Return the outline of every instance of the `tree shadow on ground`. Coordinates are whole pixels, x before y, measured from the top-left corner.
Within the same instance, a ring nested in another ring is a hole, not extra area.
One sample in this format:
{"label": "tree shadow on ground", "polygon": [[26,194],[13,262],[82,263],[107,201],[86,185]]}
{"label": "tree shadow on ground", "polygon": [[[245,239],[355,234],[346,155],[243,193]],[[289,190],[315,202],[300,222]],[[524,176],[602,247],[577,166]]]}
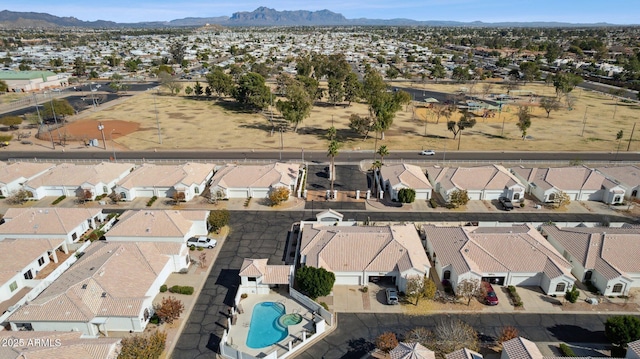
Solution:
{"label": "tree shadow on ground", "polygon": [[[311,135],[315,136],[319,139],[324,139],[328,141],[327,135],[329,126],[327,128],[309,127],[300,127],[297,132],[298,134],[305,135]],[[350,129],[336,129],[336,138],[341,142],[352,140],[361,139],[365,138],[363,136]]]}
{"label": "tree shadow on ground", "polygon": [[228,306],[233,306],[235,297],[239,284],[239,269],[223,269],[214,284],[219,285],[227,289],[227,292],[222,303]]}
{"label": "tree shadow on ground", "polygon": [[341,357],[341,359],[357,359],[361,358],[368,353],[375,349],[375,345],[368,341],[363,338],[359,338],[357,339],[353,339],[348,342],[349,350],[346,354]]}
{"label": "tree shadow on ground", "polygon": [[550,328],[549,329],[550,333],[556,338],[560,341],[565,342],[583,342],[585,338],[589,338],[589,342],[598,343],[607,343],[609,342],[605,335],[603,330],[601,331],[594,331],[581,327],[574,325],[556,325]]}
{"label": "tree shadow on ground", "polygon": [[255,109],[249,106],[240,103],[234,100],[221,99],[213,103],[219,106],[225,110],[230,111],[237,113],[253,114],[257,114],[260,112]]}

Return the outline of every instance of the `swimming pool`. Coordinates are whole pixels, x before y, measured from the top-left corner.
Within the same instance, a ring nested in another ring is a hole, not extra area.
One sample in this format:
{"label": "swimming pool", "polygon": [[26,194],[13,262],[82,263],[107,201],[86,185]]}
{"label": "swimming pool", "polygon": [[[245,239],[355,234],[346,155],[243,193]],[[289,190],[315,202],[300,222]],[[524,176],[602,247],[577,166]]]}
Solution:
{"label": "swimming pool", "polygon": [[252,313],[248,336],[246,343],[247,347],[257,349],[267,347],[280,341],[286,338],[288,334],[288,329],[279,323],[279,319],[285,312],[285,308],[282,303],[272,302],[262,302],[255,305]]}

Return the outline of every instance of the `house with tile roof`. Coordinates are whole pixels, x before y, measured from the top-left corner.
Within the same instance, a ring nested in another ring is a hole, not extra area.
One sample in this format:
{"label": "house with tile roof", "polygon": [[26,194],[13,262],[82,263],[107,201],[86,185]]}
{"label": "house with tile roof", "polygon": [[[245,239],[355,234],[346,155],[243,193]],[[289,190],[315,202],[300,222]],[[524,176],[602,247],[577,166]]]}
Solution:
{"label": "house with tile roof", "polygon": [[73,331],[80,332],[87,337],[109,336],[109,331],[120,331],[143,332],[153,312],[152,301],[172,271],[173,264],[169,255],[164,254],[157,242],[119,242],[97,241],[87,247],[82,257],[33,300],[17,309],[7,320],[13,330],[56,331]]}
{"label": "house with tile roof", "polygon": [[514,201],[519,201],[524,198],[525,189],[525,185],[505,168],[499,165],[491,165],[489,166],[467,167],[445,167],[435,166],[427,167],[427,172],[429,180],[435,189],[442,197],[446,201],[448,201],[451,193],[457,190],[466,190],[470,200],[496,200],[500,197],[504,196]]}
{"label": "house with tile roof", "polygon": [[389,359],[436,359],[435,352],[425,347],[421,344],[416,342],[412,343],[400,342],[396,347],[389,352]]}
{"label": "house with tile roof", "polygon": [[640,254],[640,228],[584,227],[563,227],[548,225],[543,225],[541,230],[551,244],[571,263],[573,275],[581,282],[589,281],[604,295],[627,295],[630,289],[640,287],[640,263],[636,260]]}
{"label": "house with tile roof", "polygon": [[290,191],[290,196],[296,194],[296,187],[303,170],[299,164],[287,163],[274,163],[266,165],[249,165],[245,166],[229,164],[218,169],[212,179],[210,188],[212,196],[224,198],[267,198],[271,189],[278,187],[287,187]]}
{"label": "house with tile roof", "polygon": [[640,359],[640,340],[638,340],[628,343],[627,348],[627,350],[625,358],[630,359]]}
{"label": "house with tile roof", "polygon": [[563,295],[573,284],[575,279],[571,274],[571,264],[532,226],[528,224],[508,227],[440,227],[432,225],[424,225],[423,229],[428,253],[433,261],[436,272],[441,280],[449,280],[454,289],[464,279],[488,281],[493,284],[508,286],[538,286],[548,295]]}
{"label": "house with tile roof", "polygon": [[466,348],[463,348],[447,354],[445,354],[445,359],[483,359],[483,355],[477,352],[470,350]]}
{"label": "house with tile roof", "polygon": [[45,197],[52,196],[57,197],[61,196],[86,198],[86,193],[90,193],[92,198],[103,194],[111,194],[117,182],[123,178],[132,171],[135,166],[133,164],[104,162],[99,164],[85,165],[80,165],[69,163],[65,163],[58,165],[42,174],[32,179],[25,182],[23,188],[32,194],[31,199],[39,200]]}
{"label": "house with tile roof", "polygon": [[529,340],[522,337],[518,337],[504,342],[502,344],[503,349],[501,354],[500,359],[542,359],[544,356],[536,345],[536,344]]}
{"label": "house with tile roof", "polygon": [[11,163],[0,163],[0,196],[7,197],[21,189],[24,183],[38,176],[55,167],[55,165],[50,163],[36,162],[15,162]]}
{"label": "house with tile roof", "polygon": [[48,359],[52,358],[63,359],[117,359],[121,346],[121,338],[83,338],[81,332],[65,332],[59,331],[45,332],[23,331],[0,331],[0,342],[5,343],[25,343],[25,345],[8,345],[0,346],[0,358],[7,359]]}
{"label": "house with tile roof", "polygon": [[124,201],[131,201],[139,197],[144,197],[173,198],[177,195],[185,201],[190,201],[195,197],[203,193],[206,186],[213,175],[214,164],[209,164],[188,162],[188,163],[177,165],[159,165],[146,163],[138,167],[117,183],[114,191],[119,194]]}
{"label": "house with tile roof", "polygon": [[335,285],[365,285],[369,282],[386,279],[394,283],[402,291],[406,290],[407,279],[413,276],[423,276],[429,273],[430,264],[417,231],[413,224],[378,226],[355,226],[353,222],[336,222],[340,225],[329,226],[321,222],[303,222],[298,240],[300,264],[317,268],[321,267],[334,273],[336,277]]}
{"label": "house with tile roof", "polygon": [[527,186],[527,192],[531,194],[537,199],[542,202],[554,202],[559,191],[563,192],[569,196],[570,200],[575,201],[600,201],[609,204],[623,203],[626,188],[608,179],[598,171],[582,166],[575,166],[573,167],[541,168],[536,168],[514,167],[509,170]]}
{"label": "house with tile roof", "polygon": [[385,165],[380,168],[380,173],[383,188],[388,192],[390,198],[396,202],[398,199],[398,192],[403,188],[410,188],[416,190],[416,200],[430,200],[433,188],[426,176],[418,166],[402,163],[404,164],[389,165]]}
{"label": "house with tile roof", "polygon": [[208,210],[185,210],[181,211],[173,210],[128,210],[121,215],[113,226],[105,235],[107,241],[143,241],[164,242],[185,243],[189,238],[199,236],[205,236],[208,234],[207,225]]}
{"label": "house with tile roof", "polygon": [[65,253],[69,252],[68,246],[65,240],[60,238],[56,239],[30,239],[24,238],[18,239],[8,238],[0,241],[0,302],[10,299],[23,288],[35,286],[39,281],[34,280],[40,271],[52,262],[58,263],[58,258],[56,253],[58,249]]}
{"label": "house with tile roof", "polygon": [[283,285],[289,285],[292,283],[294,266],[290,265],[267,265],[268,259],[254,259],[244,258],[239,274],[241,281],[239,292],[251,294],[269,294],[271,288]]}
{"label": "house with tile roof", "polygon": [[596,168],[596,170],[605,176],[609,180],[622,186],[625,190],[624,198],[631,199],[636,199],[640,198],[640,167],[632,165],[625,166],[605,166]]}
{"label": "house with tile roof", "polygon": [[70,243],[77,242],[85,232],[98,228],[98,225],[105,220],[106,216],[100,208],[37,208],[33,207],[31,208],[9,208],[3,217],[4,223],[0,225],[0,240],[7,238],[63,239]]}

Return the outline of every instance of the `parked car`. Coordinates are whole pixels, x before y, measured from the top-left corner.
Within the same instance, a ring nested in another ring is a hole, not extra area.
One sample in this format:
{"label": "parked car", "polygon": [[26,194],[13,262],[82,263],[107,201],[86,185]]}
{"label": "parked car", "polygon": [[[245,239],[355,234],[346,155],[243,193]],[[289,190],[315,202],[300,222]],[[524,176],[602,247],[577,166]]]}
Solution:
{"label": "parked car", "polygon": [[395,305],[399,304],[398,298],[398,294],[395,288],[388,288],[385,290],[386,294],[386,300],[388,305]]}
{"label": "parked car", "polygon": [[217,240],[213,239],[203,236],[200,237],[193,237],[189,239],[188,238],[187,244],[189,247],[193,246],[197,247],[210,248],[214,248],[217,244]]}
{"label": "parked car", "polygon": [[424,150],[420,152],[420,155],[431,156],[435,155],[435,151],[433,150]]}
{"label": "parked car", "polygon": [[503,208],[503,210],[508,211],[510,211],[514,209],[514,208],[513,204],[509,198],[505,197],[499,197],[499,201],[501,204]]}
{"label": "parked car", "polygon": [[483,281],[482,284],[482,288],[484,295],[484,300],[485,304],[490,305],[497,305],[499,302],[497,295],[492,286],[489,282]]}

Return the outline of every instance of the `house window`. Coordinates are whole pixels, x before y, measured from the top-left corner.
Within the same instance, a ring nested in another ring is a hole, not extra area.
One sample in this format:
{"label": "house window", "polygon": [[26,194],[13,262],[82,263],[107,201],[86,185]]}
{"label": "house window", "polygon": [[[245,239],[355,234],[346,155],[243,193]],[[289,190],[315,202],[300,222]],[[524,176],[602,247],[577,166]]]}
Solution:
{"label": "house window", "polygon": [[121,192],[120,195],[121,199],[126,199],[127,197],[125,192]]}
{"label": "house window", "polygon": [[201,193],[199,192],[199,188],[197,187],[194,188],[194,193],[197,194]]}
{"label": "house window", "polygon": [[77,238],[77,233],[74,232],[72,235],[72,240],[74,240],[74,242]]}
{"label": "house window", "polygon": [[520,193],[514,193],[513,198],[514,202],[515,201],[520,199]]}
{"label": "house window", "polygon": [[551,193],[548,197],[548,201],[551,202],[555,200],[556,195],[555,193]]}
{"label": "house window", "polygon": [[633,190],[631,194],[632,197],[637,197],[638,195],[638,190]]}
{"label": "house window", "polygon": [[621,201],[621,197],[620,196],[616,196],[614,199],[614,203],[617,203]]}
{"label": "house window", "polygon": [[556,286],[556,292],[565,292],[566,288],[566,283],[562,282],[563,283],[558,283]]}
{"label": "house window", "polygon": [[143,317],[144,315],[144,320],[145,322],[149,320],[150,314],[148,309],[145,309],[144,312]]}
{"label": "house window", "polygon": [[444,270],[443,279],[446,280],[450,280],[451,274],[452,273],[448,270],[446,270],[445,272]]}
{"label": "house window", "polygon": [[623,285],[619,283],[613,286],[612,292],[615,293],[621,293],[623,288]]}
{"label": "house window", "polygon": [[31,271],[32,270],[28,270],[28,271],[24,273],[24,278],[27,280],[33,279],[33,275]]}
{"label": "house window", "polygon": [[108,193],[108,189],[107,186],[103,186],[103,193]]}
{"label": "house window", "polygon": [[16,281],[15,281],[11,283],[9,287],[11,292],[15,291],[16,290],[18,286]]}
{"label": "house window", "polygon": [[40,257],[38,260],[38,263],[41,267],[45,262],[44,257]]}
{"label": "house window", "polygon": [[257,280],[257,278],[255,277],[248,277],[248,281],[251,282],[256,282]]}

